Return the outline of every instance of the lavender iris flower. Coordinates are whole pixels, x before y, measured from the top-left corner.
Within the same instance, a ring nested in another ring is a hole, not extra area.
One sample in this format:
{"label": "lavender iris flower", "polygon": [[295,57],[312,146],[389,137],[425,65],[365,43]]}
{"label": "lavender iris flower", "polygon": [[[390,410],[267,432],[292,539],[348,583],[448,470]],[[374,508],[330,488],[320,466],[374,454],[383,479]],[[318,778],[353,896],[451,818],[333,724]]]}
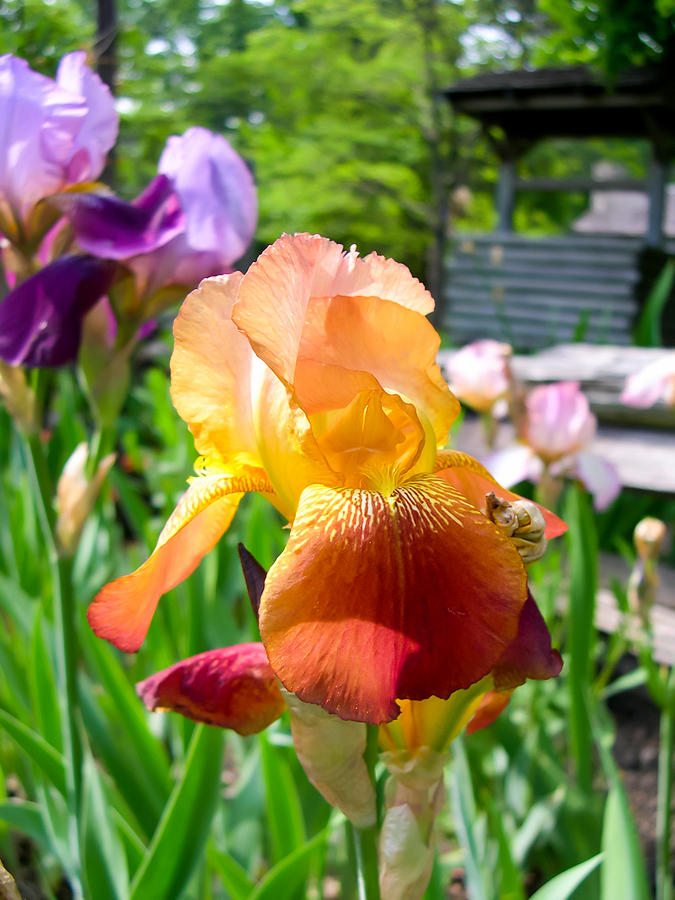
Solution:
{"label": "lavender iris flower", "polygon": [[14,243],[37,242],[53,221],[39,215],[36,208],[39,201],[71,186],[97,178],[103,168],[106,156],[117,136],[118,118],[110,91],[86,65],[84,51],[67,54],[61,61],[55,80],[33,71],[25,61],[9,54],[0,57],[0,232]]}
{"label": "lavender iris flower", "polygon": [[163,304],[156,296],[163,290],[172,301],[173,293],[168,288],[178,285],[180,296],[205,277],[230,271],[233,264],[244,252],[254,234],[257,220],[257,197],[252,175],[243,161],[224,138],[199,127],[189,128],[182,136],[170,137],[160,159],[159,174],[136,201],[128,204],[107,193],[65,194],[56,201],[73,226],[77,243],[87,253],[121,262],[134,275],[135,315],[144,310],[151,315]]}

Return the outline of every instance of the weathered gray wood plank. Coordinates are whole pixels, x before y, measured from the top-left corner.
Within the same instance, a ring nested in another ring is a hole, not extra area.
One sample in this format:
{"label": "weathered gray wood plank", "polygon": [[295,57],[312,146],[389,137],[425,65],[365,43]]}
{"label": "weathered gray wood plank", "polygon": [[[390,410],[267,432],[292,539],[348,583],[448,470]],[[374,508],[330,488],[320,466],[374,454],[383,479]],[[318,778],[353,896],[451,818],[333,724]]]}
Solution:
{"label": "weathered gray wood plank", "polygon": [[[675,431],[665,431],[601,426],[595,438],[588,449],[610,461],[616,467],[623,486],[663,494],[675,494]],[[477,418],[467,415],[452,445],[478,458],[484,458],[488,451],[484,443],[481,423]],[[497,448],[505,447],[515,441],[514,427],[509,423],[501,423],[497,436]]]}

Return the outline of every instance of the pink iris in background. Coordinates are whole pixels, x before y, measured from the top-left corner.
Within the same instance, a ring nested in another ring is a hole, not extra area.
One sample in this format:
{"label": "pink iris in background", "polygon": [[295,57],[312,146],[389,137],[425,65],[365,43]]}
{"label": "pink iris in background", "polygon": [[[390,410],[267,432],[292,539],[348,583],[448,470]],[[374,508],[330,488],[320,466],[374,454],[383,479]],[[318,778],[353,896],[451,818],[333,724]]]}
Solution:
{"label": "pink iris in background", "polygon": [[634,374],[627,378],[624,389],[621,395],[621,401],[624,405],[640,408],[647,408],[662,400],[667,405],[675,408],[675,353],[671,353],[650,363]]}
{"label": "pink iris in background", "polygon": [[508,362],[512,352],[510,345],[487,339],[467,344],[450,358],[447,368],[451,389],[460,401],[480,413],[492,413],[498,416],[506,412],[506,403],[500,405],[504,408],[500,410],[498,401],[505,401],[510,385],[509,381]]}
{"label": "pink iris in background", "polygon": [[621,486],[617,472],[609,462],[585,449],[595,437],[597,421],[591,411],[586,396],[582,393],[578,382],[562,382],[538,387],[529,393],[525,401],[525,414],[519,429],[521,442],[492,453],[485,462],[497,481],[508,487],[526,479],[541,483],[561,486],[564,476],[579,479],[593,496],[595,509],[601,510],[607,507],[619,493]]}
{"label": "pink iris in background", "polygon": [[38,242],[55,220],[37,205],[40,201],[71,186],[96,179],[103,169],[107,154],[117,138],[118,118],[110,92],[100,79],[85,63],[86,53],[79,51],[63,56],[54,80],[32,70],[25,61],[9,54],[0,57],[0,232],[11,242],[18,245]]}

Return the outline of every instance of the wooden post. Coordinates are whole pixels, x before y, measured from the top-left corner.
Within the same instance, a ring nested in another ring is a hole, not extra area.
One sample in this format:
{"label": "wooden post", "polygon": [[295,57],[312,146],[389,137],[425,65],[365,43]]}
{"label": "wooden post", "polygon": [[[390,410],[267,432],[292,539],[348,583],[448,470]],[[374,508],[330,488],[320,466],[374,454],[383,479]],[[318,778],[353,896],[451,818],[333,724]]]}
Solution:
{"label": "wooden post", "polygon": [[647,186],[649,203],[648,216],[648,227],[645,242],[648,247],[660,248],[663,244],[663,222],[665,206],[666,181],[667,167],[663,161],[654,153],[650,162],[647,179]]}
{"label": "wooden post", "polygon": [[496,205],[498,217],[497,226],[497,232],[513,232],[513,216],[515,204],[516,186],[516,161],[514,155],[501,159],[499,167],[499,178],[496,193]]}

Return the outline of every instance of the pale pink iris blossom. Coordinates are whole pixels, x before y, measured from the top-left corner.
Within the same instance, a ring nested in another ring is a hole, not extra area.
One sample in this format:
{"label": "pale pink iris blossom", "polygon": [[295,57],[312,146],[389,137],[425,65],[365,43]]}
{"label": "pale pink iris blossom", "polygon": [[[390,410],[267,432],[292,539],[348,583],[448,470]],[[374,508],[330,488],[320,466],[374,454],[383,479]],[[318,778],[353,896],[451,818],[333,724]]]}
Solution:
{"label": "pale pink iris blossom", "polygon": [[449,379],[451,388],[460,401],[480,413],[491,413],[497,417],[506,413],[505,398],[509,389],[508,360],[512,351],[510,345],[487,339],[473,342],[466,345],[451,358],[448,364]]}
{"label": "pale pink iris blossom", "polygon": [[491,454],[486,462],[497,481],[507,487],[526,479],[538,482],[555,480],[560,483],[564,477],[579,479],[593,496],[595,509],[604,510],[619,494],[621,486],[618,474],[612,464],[586,449],[596,433],[597,420],[590,410],[587,398],[581,391],[578,382],[561,382],[537,387],[526,397],[524,418],[521,427],[520,442]]}
{"label": "pale pink iris blossom", "polygon": [[621,396],[621,402],[628,406],[640,408],[649,408],[662,399],[667,406],[675,407],[675,351],[654,361],[627,378],[625,386]]}

